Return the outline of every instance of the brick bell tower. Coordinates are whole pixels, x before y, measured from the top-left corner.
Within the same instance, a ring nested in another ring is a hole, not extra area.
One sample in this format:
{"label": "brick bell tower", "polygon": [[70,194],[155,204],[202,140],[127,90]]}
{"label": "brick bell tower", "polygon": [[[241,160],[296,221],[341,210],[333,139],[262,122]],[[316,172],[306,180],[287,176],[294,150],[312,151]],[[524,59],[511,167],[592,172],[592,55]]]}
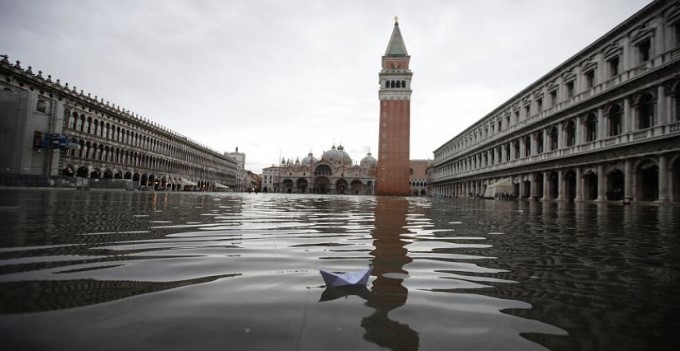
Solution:
{"label": "brick bell tower", "polygon": [[379,147],[376,180],[376,195],[409,196],[410,142],[410,105],[412,72],[409,68],[410,57],[407,52],[400,30],[397,17],[395,23],[387,49],[382,59],[382,69],[379,75],[380,88],[379,93],[380,106],[379,129]]}

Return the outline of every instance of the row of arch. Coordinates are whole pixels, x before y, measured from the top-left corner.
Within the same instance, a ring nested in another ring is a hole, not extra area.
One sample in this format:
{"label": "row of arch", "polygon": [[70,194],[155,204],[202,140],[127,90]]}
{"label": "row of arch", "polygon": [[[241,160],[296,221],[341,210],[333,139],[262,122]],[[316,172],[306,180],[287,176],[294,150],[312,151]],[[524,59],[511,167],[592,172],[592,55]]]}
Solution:
{"label": "row of arch", "polygon": [[[601,111],[592,111],[580,116],[571,118],[567,120],[517,138],[506,143],[480,152],[436,169],[436,175],[443,176],[476,170],[481,168],[493,166],[497,164],[542,154],[546,152],[567,148],[582,144],[591,143],[601,139],[617,137],[624,132],[625,124],[624,109],[621,102],[616,102],[603,107]],[[643,131],[658,125],[657,110],[655,95],[649,91],[638,96],[633,103],[633,124],[638,131]],[[680,83],[674,88],[675,104],[672,123],[680,121],[680,109],[677,105],[680,100]],[[599,113],[603,114],[601,119]]]}
{"label": "row of arch", "polygon": [[193,149],[182,143],[175,144],[146,134],[146,133],[123,127],[88,116],[83,113],[72,112],[66,122],[66,126],[67,131],[75,131],[95,136],[100,139],[108,140],[127,145],[132,147],[166,155],[170,157],[184,161],[198,163],[202,161],[205,157],[202,152]]}
{"label": "row of arch", "polygon": [[[580,201],[665,201],[680,202],[680,153],[670,155],[663,155],[638,159],[631,159],[611,164],[599,164],[591,166],[556,169],[513,176],[511,197],[541,200]],[[482,197],[488,185],[492,184],[491,179],[485,180],[463,181],[435,186],[435,194],[458,197]]]}
{"label": "row of arch", "polygon": [[135,187],[143,190],[168,191],[212,190],[216,188],[216,182],[202,179],[183,179],[182,177],[165,175],[158,175],[151,173],[141,173],[134,171],[124,171],[117,169],[103,168],[97,168],[68,164],[62,170],[62,175],[68,177],[72,177],[96,179],[113,179],[130,180],[134,183]]}
{"label": "row of arch", "polygon": [[385,81],[385,88],[407,88],[407,85],[405,80],[389,80]]}
{"label": "row of arch", "polygon": [[294,179],[288,178],[284,178],[279,185],[273,189],[262,189],[266,192],[269,191],[287,193],[306,193],[331,194],[372,195],[374,184],[371,180],[364,182],[358,179],[351,180],[339,179],[332,183],[326,176],[318,176],[313,178],[310,187],[310,180],[305,178],[300,178]]}
{"label": "row of arch", "polygon": [[147,154],[133,149],[119,148],[119,147],[76,138],[72,138],[72,142],[78,144],[80,148],[65,149],[62,151],[64,156],[106,163],[118,164],[129,167],[149,169],[157,172],[186,174],[205,177],[209,179],[218,179],[226,176],[225,174],[221,174],[219,170],[211,167],[206,167],[206,164],[211,164],[211,160],[203,159],[201,164],[195,164]]}

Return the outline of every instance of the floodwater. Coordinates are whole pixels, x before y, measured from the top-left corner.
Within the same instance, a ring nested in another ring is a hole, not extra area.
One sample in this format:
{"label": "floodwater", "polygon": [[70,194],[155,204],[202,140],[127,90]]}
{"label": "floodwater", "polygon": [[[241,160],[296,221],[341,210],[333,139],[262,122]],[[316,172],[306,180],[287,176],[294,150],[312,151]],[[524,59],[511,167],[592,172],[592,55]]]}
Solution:
{"label": "floodwater", "polygon": [[[117,192],[0,189],[0,344],[3,350],[504,350],[677,350],[680,345],[680,206],[580,204],[447,199],[261,194]],[[374,265],[367,287],[326,288],[318,269],[342,272],[363,269]]]}

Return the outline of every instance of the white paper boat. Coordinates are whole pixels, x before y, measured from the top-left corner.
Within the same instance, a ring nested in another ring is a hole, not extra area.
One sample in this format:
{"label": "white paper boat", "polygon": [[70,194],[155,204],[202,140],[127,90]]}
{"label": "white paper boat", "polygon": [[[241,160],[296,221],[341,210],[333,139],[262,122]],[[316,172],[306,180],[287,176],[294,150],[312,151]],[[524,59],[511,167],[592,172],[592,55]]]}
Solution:
{"label": "white paper boat", "polygon": [[320,272],[325,282],[327,287],[336,287],[358,285],[366,285],[372,271],[372,266],[364,270],[340,273],[336,272],[331,272],[320,270]]}

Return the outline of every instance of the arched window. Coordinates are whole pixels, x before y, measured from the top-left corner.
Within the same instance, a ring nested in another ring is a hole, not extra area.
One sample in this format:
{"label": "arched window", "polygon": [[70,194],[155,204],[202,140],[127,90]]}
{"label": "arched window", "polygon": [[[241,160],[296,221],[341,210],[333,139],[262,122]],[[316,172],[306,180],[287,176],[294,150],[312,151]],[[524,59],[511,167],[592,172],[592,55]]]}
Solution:
{"label": "arched window", "polygon": [[597,138],[597,119],[596,115],[591,113],[587,118],[585,122],[585,134],[586,142],[591,142],[596,140]]}
{"label": "arched window", "polygon": [[543,132],[538,132],[536,135],[536,146],[537,154],[539,154],[543,153],[544,147],[544,143]]}
{"label": "arched window", "polygon": [[525,150],[524,157],[529,157],[531,154],[531,140],[530,136],[526,136],[524,139]]}
{"label": "arched window", "polygon": [[569,121],[566,126],[565,128],[566,136],[566,145],[569,147],[574,146],[576,143],[576,127],[574,121]]}
{"label": "arched window", "polygon": [[558,137],[559,133],[557,128],[556,127],[552,127],[549,134],[550,136],[550,150],[556,150],[558,147]]}
{"label": "arched window", "polygon": [[608,136],[614,136],[618,135],[622,133],[622,111],[620,106],[616,104],[610,106],[608,110],[607,117],[609,125],[608,132]]}
{"label": "arched window", "polygon": [[644,129],[652,127],[655,123],[654,118],[654,100],[652,94],[643,94],[638,101],[637,107],[638,121],[638,129]]}

